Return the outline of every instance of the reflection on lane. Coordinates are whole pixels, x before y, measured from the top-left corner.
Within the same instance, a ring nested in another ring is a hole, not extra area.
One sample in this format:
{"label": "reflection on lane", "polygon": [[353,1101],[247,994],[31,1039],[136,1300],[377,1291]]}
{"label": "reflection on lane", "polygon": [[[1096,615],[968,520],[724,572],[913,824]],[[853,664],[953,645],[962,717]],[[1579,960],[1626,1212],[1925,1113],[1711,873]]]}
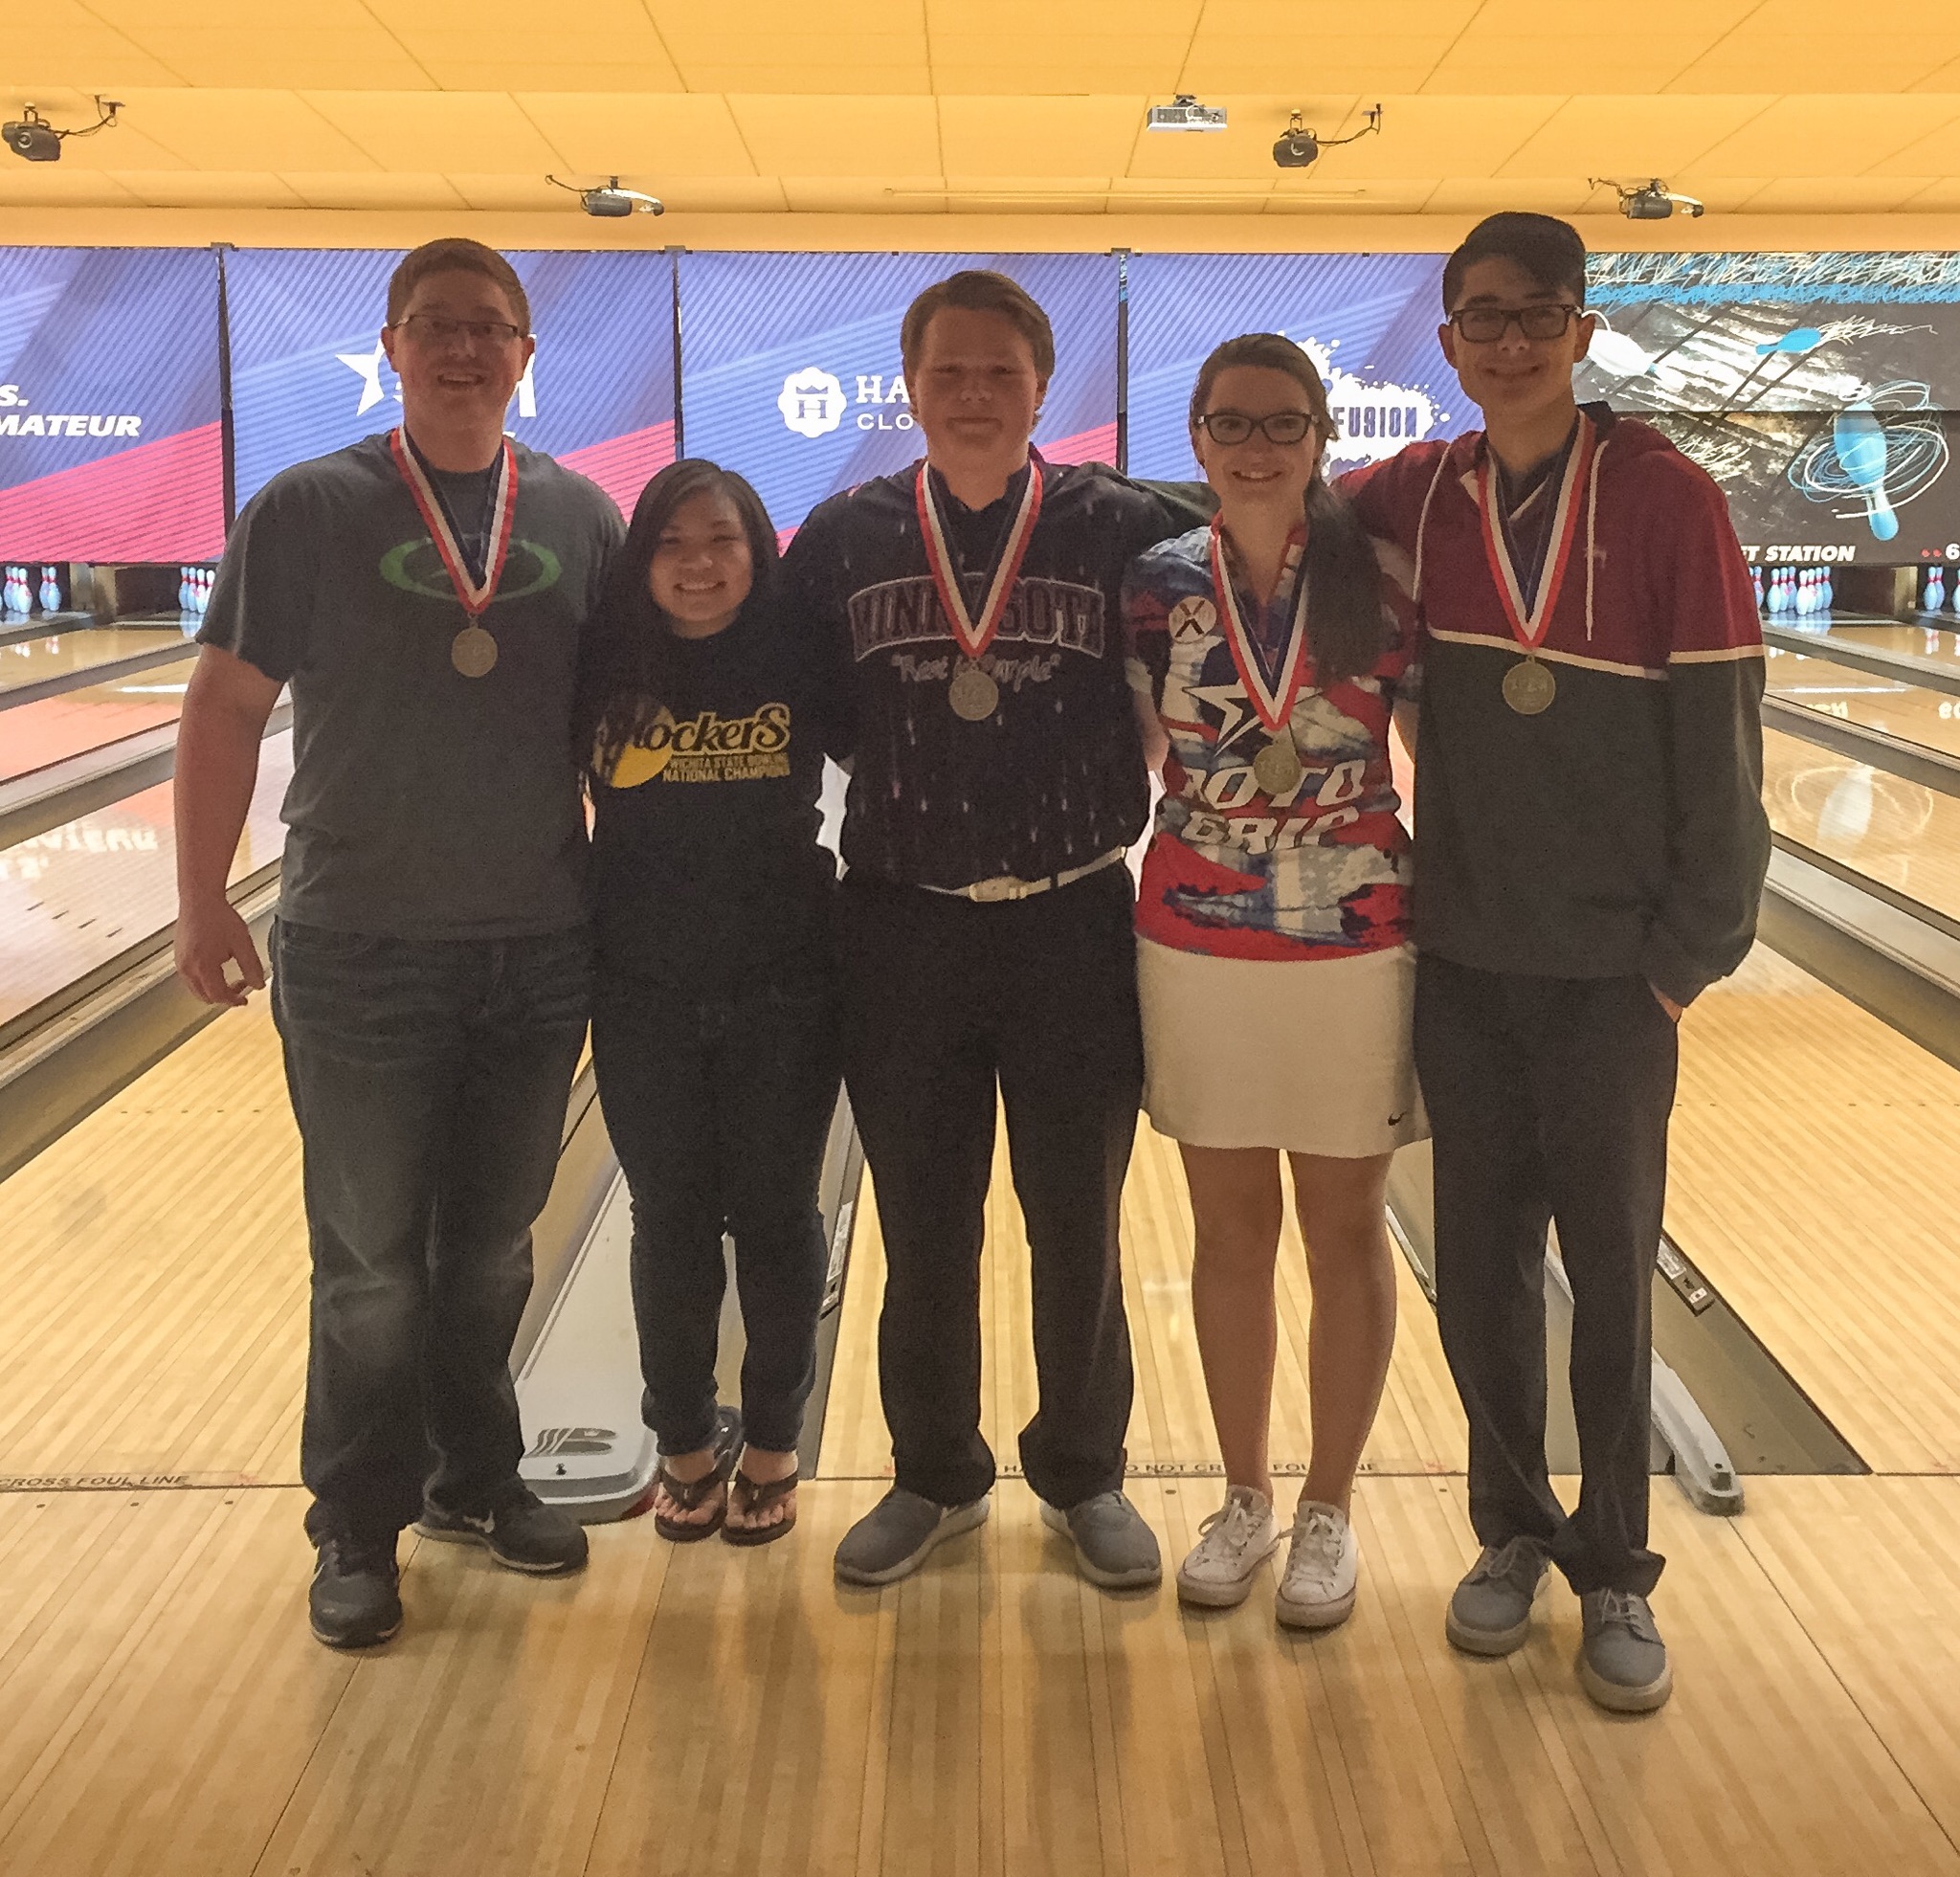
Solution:
{"label": "reflection on lane", "polygon": [[[1816,629],[1816,637],[1825,643],[1834,638],[1859,648],[1960,665],[1960,632],[1950,625],[1910,624],[1853,624],[1835,622],[1825,628]],[[1802,620],[1778,617],[1771,622],[1798,630],[1810,630]]]}
{"label": "reflection on lane", "polygon": [[187,644],[183,634],[176,628],[97,627],[0,646],[0,701],[10,691],[147,652]]}
{"label": "reflection on lane", "polygon": [[1765,801],[1772,829],[1949,917],[1960,919],[1960,799],[1766,727],[1765,736]]}
{"label": "reflection on lane", "polygon": [[164,663],[118,681],[73,690],[14,707],[0,716],[0,782],[11,780],[38,769],[80,755],[117,740],[178,719],[189,674],[190,659],[182,664]]}
{"label": "reflection on lane", "polygon": [[[0,1026],[171,923],[175,912],[175,866],[171,783],[166,782],[0,852]],[[234,883],[278,858],[284,836],[278,813],[292,771],[291,731],[282,731],[263,742],[252,805],[229,877]]]}
{"label": "reflection on lane", "polygon": [[1766,647],[1768,694],[1773,698],[1960,758],[1960,697],[1913,685],[1909,681],[1876,676],[1816,657],[1793,653],[1773,646]]}

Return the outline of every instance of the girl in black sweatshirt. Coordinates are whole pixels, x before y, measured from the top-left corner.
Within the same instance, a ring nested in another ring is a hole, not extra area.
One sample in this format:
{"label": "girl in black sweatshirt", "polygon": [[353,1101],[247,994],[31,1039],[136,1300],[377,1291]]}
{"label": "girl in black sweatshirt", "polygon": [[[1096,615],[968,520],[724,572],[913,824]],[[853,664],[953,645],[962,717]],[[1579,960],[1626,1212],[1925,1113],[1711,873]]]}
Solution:
{"label": "girl in black sweatshirt", "polygon": [[[819,683],[777,616],[777,539],[760,499],[743,479],[703,460],[680,460],[660,472],[642,494],[586,644],[579,729],[594,807],[592,897],[598,973],[591,1036],[601,1101],[633,1199],[632,1275],[649,1423],[659,1441],[655,1523],[669,1539],[766,1543],[791,1528],[801,1414],[813,1382],[815,1330],[826,1267],[816,1189],[839,1081],[831,932],[835,860],[818,842],[818,794],[829,734]],[[740,1416],[717,1403],[715,1374],[725,1233],[732,1235],[746,1339]]]}

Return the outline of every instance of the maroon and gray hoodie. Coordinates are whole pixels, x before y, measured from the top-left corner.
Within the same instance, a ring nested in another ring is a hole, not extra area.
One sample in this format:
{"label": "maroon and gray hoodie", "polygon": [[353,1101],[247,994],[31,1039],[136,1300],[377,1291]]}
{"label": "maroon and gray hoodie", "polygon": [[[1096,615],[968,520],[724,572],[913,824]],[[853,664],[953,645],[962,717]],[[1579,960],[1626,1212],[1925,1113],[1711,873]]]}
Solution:
{"label": "maroon and gray hoodie", "polygon": [[1368,528],[1411,554],[1424,630],[1422,700],[1416,780],[1415,939],[1419,948],[1482,971],[1574,978],[1639,973],[1682,1004],[1739,965],[1752,943],[1771,838],[1761,800],[1763,652],[1751,583],[1718,485],[1656,431],[1597,405],[1585,407],[1597,434],[1566,575],[1538,654],[1556,677],[1556,700],[1538,717],[1517,715],[1503,699],[1502,679],[1520,657],[1484,548],[1476,473],[1486,450],[1482,433],[1411,447],[1339,482]]}

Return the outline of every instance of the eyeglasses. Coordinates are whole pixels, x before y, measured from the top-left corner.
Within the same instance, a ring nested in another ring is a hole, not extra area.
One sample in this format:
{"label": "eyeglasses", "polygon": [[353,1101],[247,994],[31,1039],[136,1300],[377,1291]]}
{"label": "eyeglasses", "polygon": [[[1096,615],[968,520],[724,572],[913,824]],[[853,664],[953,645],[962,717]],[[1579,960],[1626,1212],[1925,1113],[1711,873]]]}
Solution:
{"label": "eyeglasses", "polygon": [[475,343],[487,346],[521,339],[525,336],[521,328],[507,322],[481,320],[460,320],[436,314],[413,314],[397,323],[396,329],[406,331],[415,343],[432,346],[445,346],[465,337]]}
{"label": "eyeglasses", "polygon": [[1276,445],[1296,445],[1318,427],[1317,420],[1308,413],[1296,411],[1275,412],[1259,419],[1231,410],[1203,413],[1195,419],[1196,425],[1221,445],[1235,445],[1244,442],[1256,429]]}
{"label": "eyeglasses", "polygon": [[1517,308],[1477,307],[1459,309],[1448,315],[1447,321],[1463,340],[1475,344],[1494,343],[1502,339],[1514,322],[1526,340],[1551,340],[1565,333],[1580,308],[1570,302],[1540,302]]}

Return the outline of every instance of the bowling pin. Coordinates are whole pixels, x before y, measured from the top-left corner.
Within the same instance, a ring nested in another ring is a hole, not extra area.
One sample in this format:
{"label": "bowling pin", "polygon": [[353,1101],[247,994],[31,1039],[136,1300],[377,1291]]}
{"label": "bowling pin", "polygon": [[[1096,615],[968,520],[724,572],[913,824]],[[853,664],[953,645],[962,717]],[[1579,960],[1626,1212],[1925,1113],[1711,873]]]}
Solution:
{"label": "bowling pin", "polygon": [[1756,608],[1759,614],[1765,610],[1766,598],[1763,571],[1759,565],[1751,568],[1751,581]]}
{"label": "bowling pin", "polygon": [[1827,615],[1832,612],[1835,602],[1835,587],[1830,567],[1827,566],[1820,570],[1819,586],[1819,612]]}

